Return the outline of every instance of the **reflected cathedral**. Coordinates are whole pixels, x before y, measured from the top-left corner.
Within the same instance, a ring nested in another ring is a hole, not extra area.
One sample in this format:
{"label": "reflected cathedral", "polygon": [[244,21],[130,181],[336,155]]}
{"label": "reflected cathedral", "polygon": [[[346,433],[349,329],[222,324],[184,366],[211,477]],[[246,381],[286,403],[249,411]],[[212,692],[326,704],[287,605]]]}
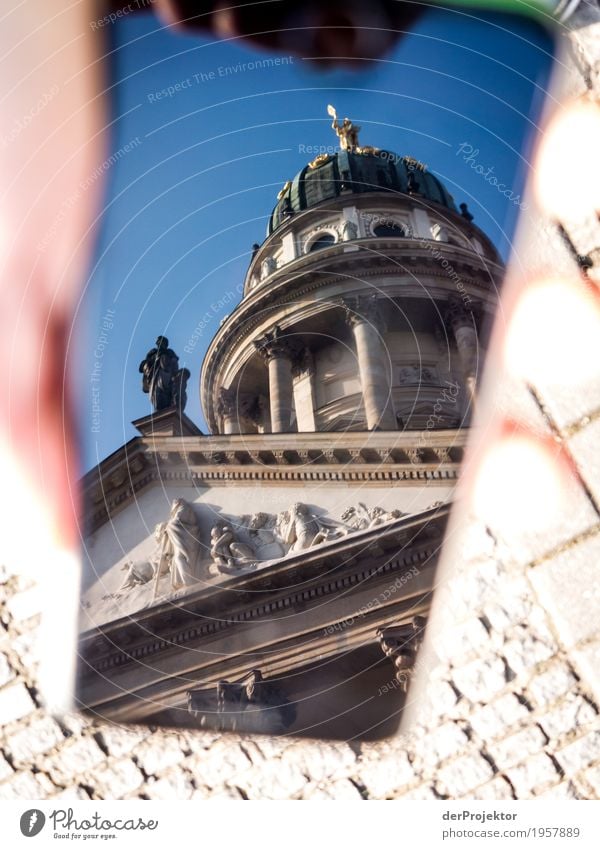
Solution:
{"label": "reflected cathedral", "polygon": [[308,162],[279,191],[263,243],[254,245],[240,303],[220,325],[200,368],[200,397],[210,434],[204,435],[184,412],[188,372],[162,335],[140,365],[144,393],[149,395],[153,411],[134,422],[140,434],[92,470],[84,479],[87,528],[79,699],[92,711],[115,720],[315,736],[377,738],[395,731],[430,607],[436,564],[466,439],[481,362],[503,268],[496,249],[462,203],[460,211],[444,184],[418,158],[359,144],[358,127],[328,108],[341,149]]}

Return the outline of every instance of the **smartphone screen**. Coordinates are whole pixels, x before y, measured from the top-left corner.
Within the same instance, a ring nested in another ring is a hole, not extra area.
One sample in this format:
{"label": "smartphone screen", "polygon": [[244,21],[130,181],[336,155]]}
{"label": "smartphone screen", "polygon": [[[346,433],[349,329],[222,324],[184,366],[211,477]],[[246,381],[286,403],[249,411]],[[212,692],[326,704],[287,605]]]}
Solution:
{"label": "smartphone screen", "polygon": [[380,60],[354,58],[352,69],[340,68],[341,56],[311,57],[255,49],[242,40],[173,34],[147,15],[119,19],[110,30],[112,138],[100,175],[107,183],[100,238],[77,319],[77,381],[84,455],[78,705],[87,713],[119,722],[342,739],[379,739],[397,731],[434,591],[436,566],[469,432],[491,325],[498,313],[502,282],[518,219],[528,215],[525,186],[554,51],[551,34],[524,18],[454,9],[428,10]]}

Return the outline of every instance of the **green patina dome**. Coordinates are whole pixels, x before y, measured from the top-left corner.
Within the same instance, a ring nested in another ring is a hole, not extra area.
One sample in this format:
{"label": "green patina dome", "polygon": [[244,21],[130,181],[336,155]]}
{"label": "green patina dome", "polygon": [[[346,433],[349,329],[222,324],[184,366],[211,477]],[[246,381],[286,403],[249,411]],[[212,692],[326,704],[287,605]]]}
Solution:
{"label": "green patina dome", "polygon": [[289,215],[302,211],[347,192],[358,193],[380,191],[409,193],[456,211],[454,200],[440,180],[414,159],[383,150],[359,153],[341,150],[334,154],[318,157],[316,161],[304,167],[295,177],[287,190],[283,192],[270,217],[267,229],[267,237],[288,219]]}

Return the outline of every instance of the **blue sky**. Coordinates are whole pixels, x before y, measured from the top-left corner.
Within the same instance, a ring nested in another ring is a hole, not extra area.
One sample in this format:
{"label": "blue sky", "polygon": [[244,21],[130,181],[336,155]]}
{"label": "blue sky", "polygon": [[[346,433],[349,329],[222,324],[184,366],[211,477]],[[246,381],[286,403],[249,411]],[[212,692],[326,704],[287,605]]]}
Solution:
{"label": "blue sky", "polygon": [[[330,103],[361,126],[361,142],[418,158],[443,180],[458,202],[467,201],[476,221],[507,257],[518,208],[456,154],[462,142],[478,150],[477,161],[520,195],[530,149],[523,141],[539,108],[549,65],[548,42],[523,29],[520,36],[505,30],[506,19],[486,23],[450,10],[439,10],[427,16],[386,58],[359,72],[317,72],[310,63],[295,57],[289,64],[245,70],[240,66],[275,54],[260,53],[234,42],[178,36],[159,30],[153,16],[129,16],[112,26],[113,153],[119,154],[107,171],[105,208],[97,248],[76,322],[76,390],[82,425],[84,469],[88,469],[137,433],[129,422],[150,412],[149,398],[142,393],[138,366],[158,334],[167,335],[182,364],[191,370],[186,413],[205,430],[199,402],[198,382],[203,355],[222,317],[232,310],[249,261],[252,242],[264,240],[267,221],[280,188],[311,159],[300,146],[335,144],[326,107]],[[183,351],[193,331],[207,311],[212,317],[191,356]],[[112,327],[101,319],[109,309]],[[98,368],[98,341],[102,355]]]}

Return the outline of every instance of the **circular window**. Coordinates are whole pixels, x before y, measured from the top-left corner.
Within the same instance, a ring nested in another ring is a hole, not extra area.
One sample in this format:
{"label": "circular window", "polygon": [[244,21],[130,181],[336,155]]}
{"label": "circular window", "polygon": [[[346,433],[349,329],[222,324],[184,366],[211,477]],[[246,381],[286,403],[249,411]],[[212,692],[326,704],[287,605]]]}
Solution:
{"label": "circular window", "polygon": [[404,237],[405,233],[404,229],[398,225],[392,224],[380,224],[373,229],[373,234],[378,237],[382,237],[386,238],[393,237]]}
{"label": "circular window", "polygon": [[329,247],[335,243],[335,237],[329,233],[325,233],[320,236],[311,244],[309,248],[309,252],[313,252],[319,250]]}

